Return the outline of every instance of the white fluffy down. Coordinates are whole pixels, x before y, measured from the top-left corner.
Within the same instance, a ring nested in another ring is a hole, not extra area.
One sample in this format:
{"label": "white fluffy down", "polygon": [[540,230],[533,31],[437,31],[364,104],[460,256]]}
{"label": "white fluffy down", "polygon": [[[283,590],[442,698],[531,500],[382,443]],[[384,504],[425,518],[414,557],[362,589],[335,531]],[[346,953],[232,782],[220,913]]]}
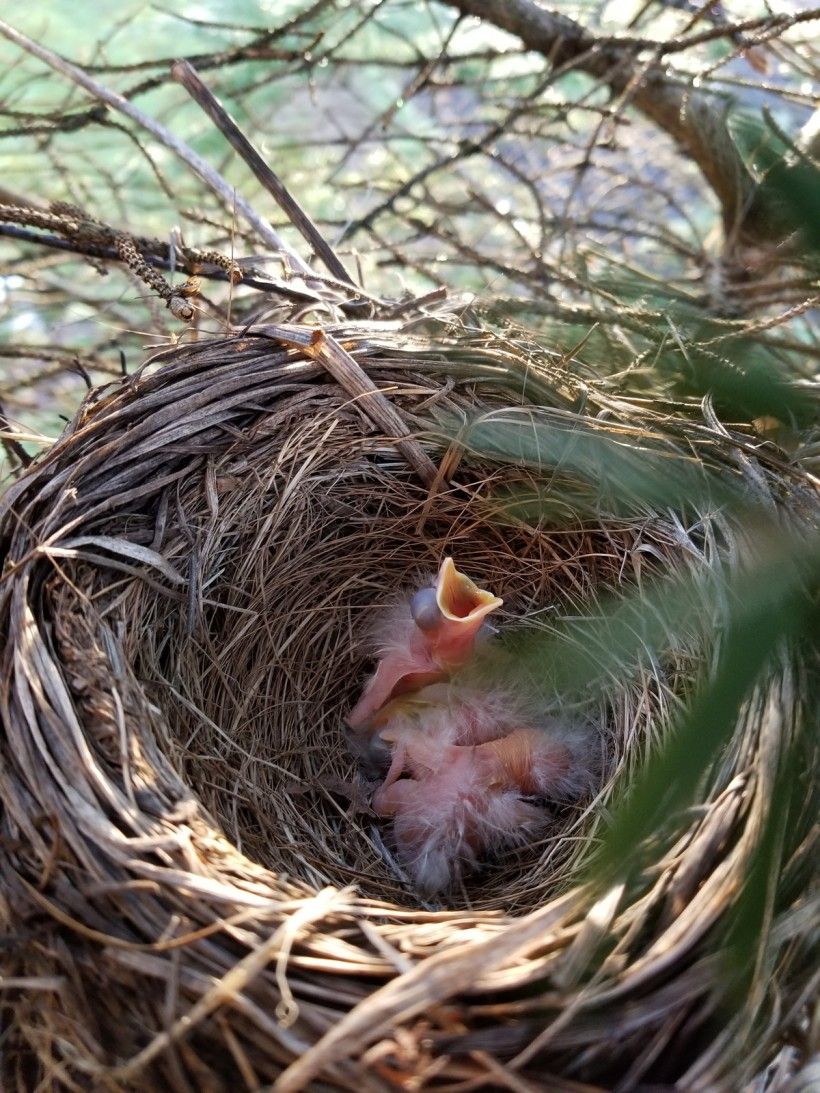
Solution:
{"label": "white fluffy down", "polygon": [[[427,687],[402,702],[376,738],[387,744],[401,776],[377,790],[372,803],[377,814],[393,818],[393,839],[400,862],[421,894],[429,896],[446,890],[485,859],[511,847],[535,842],[546,833],[550,822],[549,802],[570,803],[592,792],[600,772],[600,735],[586,725],[562,725],[556,721],[525,719],[512,696],[502,690],[481,691],[472,684],[469,689],[457,682]],[[485,745],[495,740],[521,754],[523,771],[508,770]]]}
{"label": "white fluffy down", "polygon": [[[399,860],[420,893],[428,896],[450,889],[459,878],[505,848],[534,843],[548,831],[551,817],[549,803],[570,803],[593,792],[601,771],[600,734],[589,724],[566,724],[545,715],[537,697],[523,688],[503,687],[489,681],[488,659],[504,646],[492,640],[494,629],[486,622],[476,636],[475,653],[470,663],[443,682],[432,683],[390,700],[379,712],[378,727],[351,740],[365,772],[385,779],[371,800],[376,814],[393,820],[392,837]],[[405,656],[426,639],[413,620],[408,597],[382,611],[370,630],[371,648],[379,662],[390,656]]]}

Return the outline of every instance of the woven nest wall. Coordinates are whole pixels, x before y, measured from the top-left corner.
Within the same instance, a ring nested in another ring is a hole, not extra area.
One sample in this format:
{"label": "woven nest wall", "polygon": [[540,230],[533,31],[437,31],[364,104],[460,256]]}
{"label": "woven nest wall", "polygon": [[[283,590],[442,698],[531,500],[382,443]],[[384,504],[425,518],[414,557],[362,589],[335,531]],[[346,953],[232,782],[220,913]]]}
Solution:
{"label": "woven nest wall", "polygon": [[635,899],[597,894],[579,880],[614,786],[661,737],[695,664],[686,636],[671,635],[667,663],[619,682],[593,711],[605,755],[600,794],[559,814],[547,838],[490,864],[439,906],[420,901],[390,866],[378,823],[337,791],[355,776],[342,725],[369,669],[362,638],[374,604],[398,594],[450,553],[464,570],[505,598],[505,617],[540,627],[650,573],[708,567],[733,546],[731,528],[705,521],[695,530],[636,505],[634,514],[530,523],[507,514],[499,497],[538,478],[531,469],[491,462],[461,448],[432,423],[523,409],[509,362],[527,371],[529,398],[561,426],[607,418],[627,433],[653,434],[699,458],[749,467],[780,496],[800,485],[787,469],[700,423],[620,402],[545,358],[525,361],[509,344],[440,333],[426,339],[386,326],[360,324],[331,331],[390,400],[411,435],[400,448],[364,407],[369,397],[341,389],[305,338],[284,343],[275,328],[168,350],[122,384],[94,393],[54,448],[6,493],[2,511],[3,584],[2,912],[14,978],[7,981],[4,1068],[6,1088],[195,1089],[538,1089],[638,1088],[643,1080],[712,1090],[752,1073],[776,1054],[782,1027],[806,999],[805,955],[797,943],[780,951],[776,977],[765,979],[755,1011],[723,1024],[719,1007],[721,965],[708,945],[763,838],[772,776],[794,720],[788,673],[778,674],[748,708],[681,841],[657,854]]}

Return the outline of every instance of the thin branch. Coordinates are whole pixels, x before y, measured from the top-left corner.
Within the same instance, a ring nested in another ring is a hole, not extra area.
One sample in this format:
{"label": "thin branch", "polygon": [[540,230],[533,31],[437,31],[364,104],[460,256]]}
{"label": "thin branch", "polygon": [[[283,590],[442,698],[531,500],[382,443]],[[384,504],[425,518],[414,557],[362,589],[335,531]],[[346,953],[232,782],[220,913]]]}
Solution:
{"label": "thin branch", "polygon": [[[102,259],[122,263],[123,259],[115,246],[102,245],[89,240],[82,241],[65,239],[9,224],[0,223],[0,235],[75,255]],[[242,269],[242,286],[262,291],[275,292],[295,300],[318,302],[320,298],[318,294],[295,283],[257,273],[247,265],[247,261],[239,259],[236,264]],[[142,255],[146,263],[158,269],[172,272],[181,266],[179,251],[172,260],[167,244],[163,244],[164,254],[148,253],[143,249]],[[233,279],[226,269],[215,266],[204,266],[195,262],[197,275],[204,279],[229,282]]]}
{"label": "thin branch", "polygon": [[407,178],[386,198],[359,219],[348,223],[340,237],[342,242],[362,230],[370,230],[375,222],[386,212],[394,211],[397,201],[409,194],[417,186],[427,181],[430,176],[463,160],[482,153],[498,139],[510,130],[516,119],[524,113],[532,101],[537,98],[554,79],[554,73],[547,73],[526,96],[516,102],[500,121],[493,123],[478,138],[461,140],[453,151],[442,155],[419,169]]}
{"label": "thin branch", "polygon": [[[654,39],[628,35],[607,35],[595,36],[602,44],[633,49],[650,49],[664,55],[683,52],[696,46],[722,38],[734,38],[748,31],[754,31],[767,37],[781,34],[785,30],[799,24],[820,19],[820,8],[815,7],[801,12],[785,13],[772,13],[752,18],[730,22],[722,22],[706,30],[687,35],[685,31],[668,40]],[[740,49],[748,49],[758,44],[758,36],[751,40],[737,42]],[[707,14],[701,9],[690,25],[694,25],[699,14]]]}
{"label": "thin branch", "polygon": [[0,402],[0,440],[9,457],[18,460],[22,469],[26,469],[32,463],[32,458],[25,449],[15,435],[15,431],[7,416],[4,406]]}
{"label": "thin branch", "polygon": [[571,65],[604,82],[617,96],[629,92],[629,102],[668,134],[690,155],[720,200],[726,237],[738,235],[760,240],[769,239],[773,228],[758,197],[756,186],[725,125],[725,111],[717,99],[673,78],[656,61],[640,63],[637,56],[638,46],[617,46],[604,44],[572,19],[544,9],[529,0],[451,0],[452,5],[464,14],[475,15],[520,38],[527,47],[548,57],[553,65]]}
{"label": "thin branch", "polygon": [[248,222],[267,245],[286,256],[291,266],[301,274],[310,277],[314,273],[298,254],[263,217],[259,216],[247,201],[229,183],[192,149],[163,126],[119,94],[105,87],[87,75],[84,71],[0,20],[0,34],[82,88],[91,95],[126,116],[146,130],[181,159],[225,204]]}
{"label": "thin branch", "polygon": [[210,118],[253,172],[257,179],[273,198],[334,276],[341,281],[354,285],[353,281],[334,252],[325,240],[312,220],[245,136],[218,100],[200,78],[194,67],[186,60],[175,62],[171,70],[173,78],[180,83]]}

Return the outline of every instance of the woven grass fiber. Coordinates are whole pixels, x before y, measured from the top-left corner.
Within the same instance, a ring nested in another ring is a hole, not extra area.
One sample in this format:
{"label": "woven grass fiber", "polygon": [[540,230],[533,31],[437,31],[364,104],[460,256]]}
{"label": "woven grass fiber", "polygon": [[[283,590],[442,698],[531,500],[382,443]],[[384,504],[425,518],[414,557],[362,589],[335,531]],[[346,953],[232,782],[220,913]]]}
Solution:
{"label": "woven grass fiber", "polygon": [[[166,349],[135,374],[90,396],[59,441],[6,492],[0,513],[2,656],[0,903],[7,968],[4,990],[3,1087],[10,1090],[740,1089],[781,1051],[811,988],[799,919],[808,848],[798,824],[778,892],[779,921],[775,963],[761,967],[753,1006],[725,1013],[720,1005],[723,966],[713,943],[765,834],[772,778],[796,717],[789,672],[775,672],[747,709],[674,845],[660,845],[628,896],[617,887],[602,894],[585,882],[584,861],[603,826],[611,794],[663,736],[697,663],[694,635],[670,633],[667,657],[618,679],[594,710],[606,751],[606,772],[599,796],[563,813],[545,840],[488,865],[442,905],[422,904],[389,864],[389,834],[337,791],[355,769],[344,745],[343,721],[368,671],[362,636],[379,602],[389,602],[448,553],[479,582],[505,598],[501,622],[547,628],[656,573],[705,573],[739,548],[732,525],[716,515],[689,527],[636,501],[630,512],[569,506],[548,521],[525,521],[506,502],[518,489],[546,484],[560,499],[562,482],[593,490],[570,473],[497,462],[453,441],[452,422],[532,416],[561,429],[607,429],[637,451],[650,440],[691,460],[746,476],[755,488],[793,506],[804,485],[775,452],[674,407],[615,398],[603,384],[519,343],[431,323],[350,323],[329,328],[406,421],[405,453],[372,423],[367,395],[350,396],[296,337],[287,345],[274,327]],[[424,483],[404,456],[431,458],[438,475]],[[704,595],[703,631],[713,607]]]}

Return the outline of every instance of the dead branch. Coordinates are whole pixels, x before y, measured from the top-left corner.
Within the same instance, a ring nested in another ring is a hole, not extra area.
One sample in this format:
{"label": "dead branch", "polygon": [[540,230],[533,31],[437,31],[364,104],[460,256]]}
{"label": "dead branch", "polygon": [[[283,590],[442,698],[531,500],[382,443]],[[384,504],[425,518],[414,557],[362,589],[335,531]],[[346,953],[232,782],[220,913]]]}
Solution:
{"label": "dead branch", "polygon": [[[576,68],[604,82],[614,94],[623,97],[668,134],[692,158],[715,193],[721,205],[723,225],[727,241],[769,242],[775,229],[766,206],[726,127],[726,107],[717,96],[699,91],[661,66],[661,57],[671,49],[668,43],[660,43],[649,61],[639,60],[639,43],[617,42],[595,37],[570,18],[544,9],[529,0],[451,0],[452,5],[462,13],[477,16],[520,38],[527,47],[543,54],[553,66],[564,65]],[[801,13],[801,20],[820,17],[820,11]],[[703,39],[700,34],[690,44]],[[782,18],[776,25],[782,30]]]}
{"label": "dead branch", "polygon": [[0,402],[0,441],[7,454],[12,460],[16,460],[21,468],[24,469],[31,465],[32,459],[18,439],[6,413],[4,406]]}
{"label": "dead branch", "polygon": [[213,192],[217,194],[229,209],[233,209],[253,227],[263,242],[285,256],[293,269],[304,275],[311,276],[312,270],[297,253],[275,230],[229,183],[192,149],[158,122],[135,106],[120,94],[105,87],[87,75],[84,71],[18,31],[0,19],[0,34],[66,77],[93,96],[134,121],[177,155]]}
{"label": "dead branch", "polygon": [[222,269],[231,283],[238,283],[243,275],[240,266],[230,258],[218,252],[179,248],[181,260],[187,264],[191,277],[183,285],[173,286],[157,271],[156,263],[146,259],[160,254],[168,266],[176,266],[176,253],[172,256],[170,246],[159,240],[137,237],[113,228],[75,206],[67,203],[54,203],[47,211],[36,208],[0,205],[0,220],[57,232],[87,255],[92,250],[98,258],[102,252],[110,253],[129,268],[139,279],[161,297],[175,317],[187,322],[193,318],[194,311],[188,299],[198,291],[197,279],[202,263]]}
{"label": "dead branch", "polygon": [[[99,239],[61,238],[55,235],[45,234],[12,224],[0,222],[0,236],[71,254],[108,261],[122,262],[123,258],[114,243],[104,244]],[[218,253],[193,250],[176,249],[173,256],[169,244],[156,239],[156,252],[151,248],[141,248],[142,257],[147,264],[155,268],[171,272],[182,267],[189,273],[195,272],[201,278],[221,282],[236,280],[222,264],[215,264],[207,260],[204,255]],[[266,274],[246,259],[240,259],[235,264],[241,272],[243,287],[274,293],[296,301],[317,302],[321,297],[300,283],[287,281]],[[120,235],[131,238],[128,234],[120,231]],[[190,255],[202,255],[200,260]]]}
{"label": "dead branch", "polygon": [[343,282],[353,285],[352,279],[332,249],[327,243],[312,220],[245,136],[218,100],[203,82],[193,66],[186,60],[175,62],[172,68],[172,74],[210,118],[253,172],[259,181],[271,195],[334,276]]}

